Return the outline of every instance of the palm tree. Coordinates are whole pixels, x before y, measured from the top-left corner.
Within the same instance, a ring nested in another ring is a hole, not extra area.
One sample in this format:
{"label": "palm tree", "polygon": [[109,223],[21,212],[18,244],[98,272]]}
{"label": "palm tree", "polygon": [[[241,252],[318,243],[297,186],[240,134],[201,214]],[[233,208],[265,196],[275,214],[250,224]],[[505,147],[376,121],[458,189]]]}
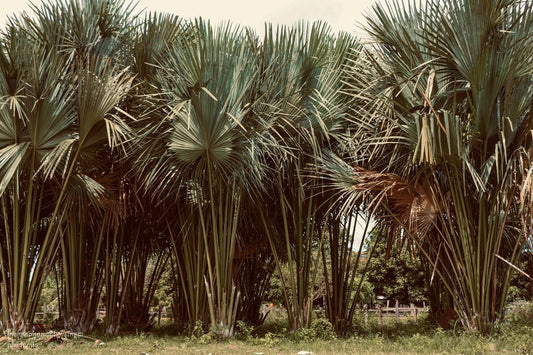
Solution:
{"label": "palm tree", "polygon": [[[175,43],[169,52],[168,57],[161,60],[154,84],[160,88],[164,96],[160,110],[155,114],[152,110],[143,122],[144,127],[140,134],[142,151],[138,154],[137,169],[148,192],[155,198],[168,195],[166,201],[183,204],[180,213],[183,218],[177,230],[169,223],[169,230],[174,230],[173,235],[180,238],[176,244],[174,261],[181,263],[183,254],[178,250],[196,250],[205,261],[205,272],[195,273],[185,265],[181,265],[181,282],[192,282],[198,288],[204,283],[207,294],[207,304],[211,327],[221,327],[224,335],[232,335],[239,298],[232,272],[233,258],[236,245],[243,193],[258,187],[261,163],[258,159],[260,149],[256,149],[254,119],[250,116],[251,86],[258,71],[255,43],[247,39],[246,34],[243,30],[226,25],[216,28],[201,20],[197,20],[194,25],[191,38]],[[196,303],[193,295],[183,294],[190,306]]]}
{"label": "palm tree", "polygon": [[310,326],[319,256],[316,250],[321,248],[326,232],[327,212],[330,202],[329,197],[321,188],[320,182],[313,177],[316,173],[307,169],[322,155],[323,148],[336,146],[336,134],[344,129],[348,97],[342,93],[343,72],[341,68],[357,56],[356,41],[348,34],[333,35],[326,24],[318,22],[312,24],[302,23],[292,27],[268,28],[263,42],[261,63],[263,67],[260,84],[265,95],[259,100],[263,105],[260,115],[272,126],[269,134],[276,143],[269,156],[269,183],[259,205],[266,235],[280,275],[283,264],[288,267],[289,272],[286,281],[282,276],[282,286],[288,315],[289,327],[293,330]]}
{"label": "palm tree", "polygon": [[527,239],[531,234],[531,169],[530,164],[532,99],[531,30],[533,5],[518,1],[450,0],[445,2],[429,1],[422,5],[403,5],[387,2],[383,5],[375,5],[373,15],[369,16],[367,29],[376,44],[369,50],[366,65],[353,66],[351,84],[359,108],[354,110],[352,134],[346,147],[354,148],[351,164],[333,158],[323,164],[339,193],[356,203],[365,200],[374,214],[390,227],[391,235],[407,236],[431,266],[432,274],[442,282],[451,296],[453,306],[465,328],[487,332],[503,314],[510,276]]}
{"label": "palm tree", "polygon": [[[115,108],[128,92],[131,82],[130,76],[108,58],[100,57],[95,53],[98,44],[109,39],[99,32],[95,35],[101,42],[88,40],[95,48],[80,47],[68,42],[69,38],[53,31],[57,36],[45,37],[51,23],[46,17],[61,11],[70,6],[74,7],[80,3],[72,2],[56,6],[47,3],[41,10],[36,9],[36,20],[24,16],[12,19],[3,39],[0,52],[0,89],[2,93],[1,120],[1,166],[2,176],[0,191],[3,214],[2,237],[0,255],[2,275],[1,291],[2,297],[2,321],[5,328],[21,331],[30,330],[44,281],[54,261],[62,233],[69,230],[63,228],[69,208],[81,201],[97,202],[105,190],[91,176],[101,147],[112,146],[127,134]],[[67,21],[73,19],[60,16],[57,21]],[[57,51],[56,45],[65,51]]]}

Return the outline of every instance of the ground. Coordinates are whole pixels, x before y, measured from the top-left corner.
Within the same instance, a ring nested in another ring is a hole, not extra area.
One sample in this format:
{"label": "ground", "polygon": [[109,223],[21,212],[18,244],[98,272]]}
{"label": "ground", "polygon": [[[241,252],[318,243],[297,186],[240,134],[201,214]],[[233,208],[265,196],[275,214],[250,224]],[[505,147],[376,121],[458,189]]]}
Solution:
{"label": "ground", "polygon": [[[96,341],[88,338],[69,338],[60,343],[44,344],[42,335],[31,338],[4,340],[0,352],[11,352],[47,354],[190,354],[232,355],[245,354],[255,355],[302,354],[309,351],[316,355],[323,354],[504,354],[508,353],[519,354],[533,354],[533,328],[525,325],[517,325],[500,330],[490,337],[473,334],[468,334],[455,330],[447,331],[436,329],[421,334],[412,332],[407,328],[411,324],[406,324],[395,330],[391,325],[387,331],[376,334],[353,335],[343,339],[321,340],[297,340],[289,335],[274,335],[270,333],[261,338],[251,338],[245,341],[234,340],[228,341],[212,341],[205,338],[193,339],[181,336],[149,334],[132,335],[109,338],[102,336]],[[412,325],[413,330],[418,326]]]}
{"label": "ground", "polygon": [[491,335],[466,333],[457,322],[449,331],[438,327],[424,315],[416,322],[411,316],[383,318],[383,324],[379,325],[375,316],[370,317],[368,324],[359,319],[349,335],[337,339],[328,322],[313,322],[311,328],[289,333],[286,328],[286,319],[279,317],[267,318],[266,324],[254,329],[243,326],[236,339],[222,341],[217,339],[214,333],[192,336],[179,335],[171,322],[157,326],[151,332],[141,333],[130,331],[114,338],[97,332],[87,336],[61,332],[40,333],[21,335],[7,334],[0,338],[0,353],[47,354],[61,355],[86,354],[122,354],[153,355],[158,354],[265,355],[298,354],[302,355],[339,354],[533,354],[533,303],[525,303],[509,309],[505,322],[496,325]]}

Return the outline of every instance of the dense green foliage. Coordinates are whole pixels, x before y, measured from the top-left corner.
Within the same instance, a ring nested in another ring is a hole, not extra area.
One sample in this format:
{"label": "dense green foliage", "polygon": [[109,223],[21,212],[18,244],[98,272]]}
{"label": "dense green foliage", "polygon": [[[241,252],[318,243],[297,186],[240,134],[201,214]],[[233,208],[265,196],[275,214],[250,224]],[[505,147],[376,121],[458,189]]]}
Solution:
{"label": "dense green foliage", "polygon": [[369,243],[378,243],[373,256],[368,262],[369,264],[366,274],[367,280],[372,286],[374,294],[384,296],[389,302],[392,307],[396,299],[401,305],[407,305],[414,303],[420,306],[425,302],[428,303],[426,277],[418,255],[403,248],[398,248],[395,244],[387,255],[387,245],[381,240],[375,240],[375,238],[370,238]]}
{"label": "dense green foliage", "polygon": [[[278,295],[287,315],[287,328],[295,334],[344,335],[356,326],[357,308],[369,299],[368,272],[375,291],[408,303],[423,300],[416,290],[424,282],[435,318],[450,307],[466,330],[491,331],[503,317],[512,278],[533,230],[531,151],[533,123],[532,49],[533,3],[513,0],[429,0],[421,5],[376,4],[366,27],[374,42],[364,45],[347,33],[334,34],[325,23],[300,23],[291,27],[267,25],[262,39],[250,29],[156,13],[138,13],[132,4],[118,0],[51,0],[27,13],[12,17],[0,38],[0,318],[3,329],[22,333],[31,330],[42,297],[57,304],[63,328],[88,334],[98,326],[98,308],[106,309],[102,329],[115,336],[123,328],[145,331],[155,324],[149,309],[158,302],[171,307],[175,327],[192,335],[205,332],[218,340],[234,336],[238,329],[263,323],[262,307],[275,269]],[[381,241],[364,245],[373,219]],[[320,297],[326,319],[315,319],[313,308]],[[41,291],[52,283],[56,288],[56,298]],[[362,236],[355,233],[357,223],[363,226]],[[393,259],[383,260],[391,250]]]}

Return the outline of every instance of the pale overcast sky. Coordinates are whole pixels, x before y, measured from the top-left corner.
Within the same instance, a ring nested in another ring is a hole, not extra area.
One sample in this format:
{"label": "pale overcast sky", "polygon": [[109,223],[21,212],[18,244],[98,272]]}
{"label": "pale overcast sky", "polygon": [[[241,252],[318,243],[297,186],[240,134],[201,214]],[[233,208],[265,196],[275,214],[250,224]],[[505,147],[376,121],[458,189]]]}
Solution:
{"label": "pale overcast sky", "polygon": [[[255,28],[258,33],[263,33],[264,22],[292,25],[300,19],[315,20],[323,20],[329,23],[334,31],[346,31],[352,33],[360,34],[357,23],[363,21],[363,13],[370,10],[372,4],[376,0],[264,0],[260,1],[252,0],[226,0],[220,1],[210,0],[177,1],[167,0],[138,0],[137,10],[158,11],[173,13],[186,18],[202,17],[217,22],[225,20]],[[0,26],[5,24],[6,16],[29,9],[29,0],[0,0]],[[33,0],[35,4],[40,4],[43,0]]]}

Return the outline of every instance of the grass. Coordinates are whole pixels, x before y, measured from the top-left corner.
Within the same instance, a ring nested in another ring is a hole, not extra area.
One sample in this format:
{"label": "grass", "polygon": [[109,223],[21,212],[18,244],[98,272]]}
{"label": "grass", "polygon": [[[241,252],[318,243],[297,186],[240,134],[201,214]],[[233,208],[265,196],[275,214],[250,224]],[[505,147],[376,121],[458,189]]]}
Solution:
{"label": "grass", "polygon": [[287,333],[285,323],[276,320],[254,330],[246,340],[217,341],[209,334],[196,337],[186,337],[182,335],[171,335],[169,326],[157,328],[152,332],[111,337],[95,334],[89,337],[64,336],[61,343],[52,342],[45,344],[50,335],[27,335],[22,338],[13,336],[0,338],[0,352],[12,352],[44,354],[207,354],[215,355],[262,354],[296,354],[301,351],[308,351],[314,354],[434,354],[533,354],[533,319],[530,308],[522,311],[522,315],[512,315],[508,317],[509,321],[499,326],[492,336],[482,336],[478,334],[470,334],[458,329],[446,331],[436,327],[427,321],[422,320],[416,324],[410,319],[390,320],[382,326],[378,326],[375,319],[371,319],[370,324],[354,330],[353,334],[341,339],[332,337],[322,322],[315,323],[311,328],[293,333]]}
{"label": "grass", "polygon": [[301,351],[310,351],[316,354],[482,354],[510,353],[521,354],[529,354],[533,352],[532,328],[521,328],[509,334],[501,334],[488,338],[475,335],[455,334],[451,331],[438,331],[431,334],[415,334],[411,336],[401,336],[390,338],[385,337],[381,334],[360,337],[355,336],[344,339],[296,341],[279,337],[271,337],[241,341],[235,340],[205,344],[198,341],[192,341],[184,337],[157,336],[149,335],[117,337],[104,341],[98,345],[93,342],[76,339],[68,340],[60,344],[48,344],[25,342],[23,346],[16,342],[8,347],[3,347],[1,351],[8,352],[16,351],[25,353],[54,354],[195,354],[225,354],[229,355],[244,354],[295,354]]}

